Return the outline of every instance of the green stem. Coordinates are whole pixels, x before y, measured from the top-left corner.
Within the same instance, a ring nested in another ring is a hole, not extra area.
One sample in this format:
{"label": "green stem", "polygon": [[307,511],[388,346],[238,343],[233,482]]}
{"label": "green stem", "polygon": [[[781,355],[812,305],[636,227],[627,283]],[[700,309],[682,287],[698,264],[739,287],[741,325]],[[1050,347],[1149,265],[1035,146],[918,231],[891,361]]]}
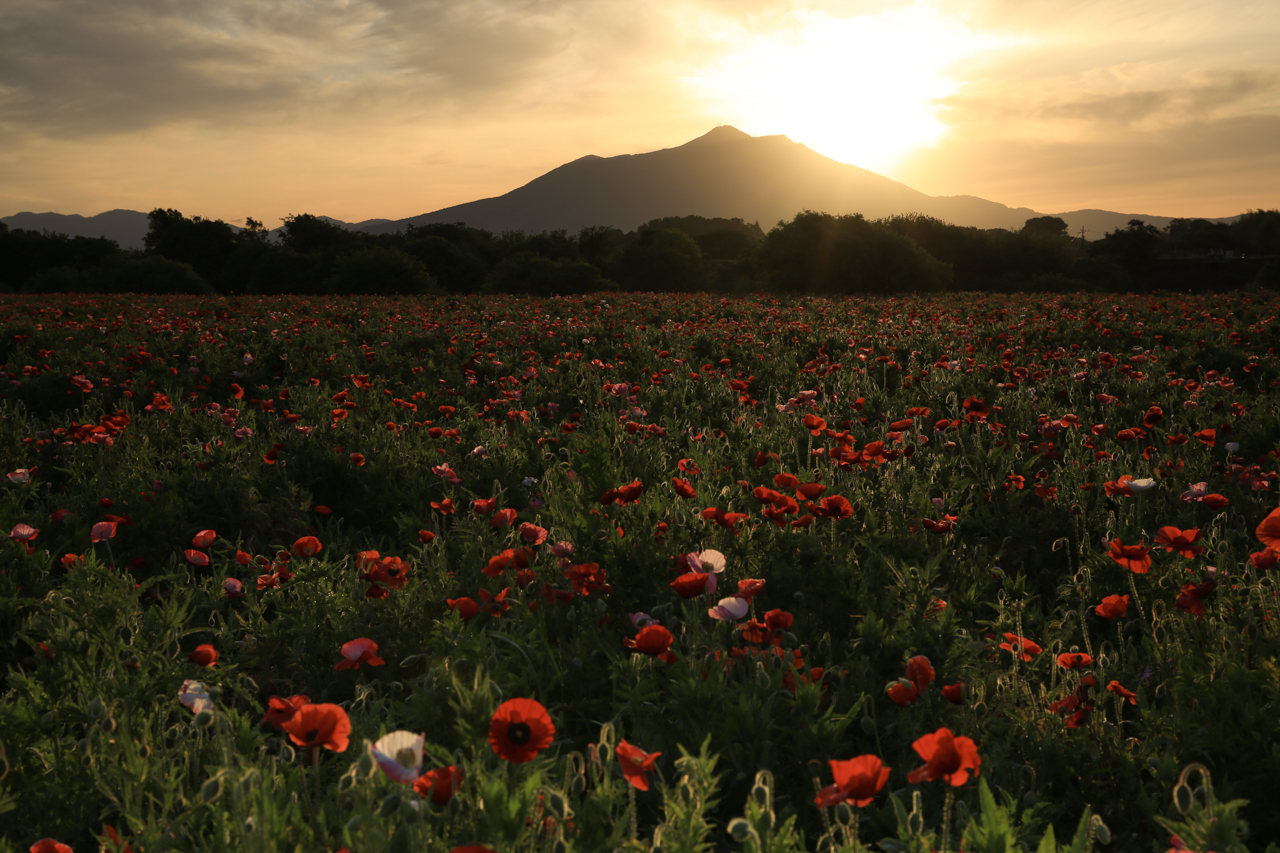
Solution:
{"label": "green stem", "polygon": [[1143,624],[1145,632],[1147,629],[1147,622],[1136,587],[1136,583],[1134,579],[1134,573],[1128,572],[1128,578],[1134,605]]}
{"label": "green stem", "polygon": [[949,849],[949,842],[951,815],[954,801],[954,795],[953,791],[948,789],[944,803],[942,834],[942,842],[941,849],[942,853],[948,853]]}

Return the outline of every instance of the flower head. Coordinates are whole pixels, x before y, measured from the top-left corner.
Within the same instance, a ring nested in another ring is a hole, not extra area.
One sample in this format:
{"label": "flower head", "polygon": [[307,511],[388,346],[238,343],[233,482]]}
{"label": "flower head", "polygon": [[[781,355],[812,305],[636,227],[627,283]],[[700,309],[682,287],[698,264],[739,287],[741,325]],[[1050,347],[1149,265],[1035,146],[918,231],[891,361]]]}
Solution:
{"label": "flower head", "polygon": [[1119,539],[1110,541],[1108,555],[1117,563],[1135,573],[1140,574],[1149,572],[1151,565],[1149,550],[1145,546],[1145,541],[1135,545],[1126,545]]}
{"label": "flower head", "polygon": [[316,536],[305,536],[297,540],[293,545],[292,551],[294,556],[301,557],[311,557],[320,552],[323,546]]}
{"label": "flower head", "polygon": [[555,727],[544,706],[532,699],[517,698],[506,701],[498,707],[491,721],[489,732],[489,741],[492,749],[502,759],[516,763],[524,763],[530,761],[541,751],[551,745],[555,732]]}
{"label": "flower head", "polygon": [[278,731],[283,730],[283,726],[293,717],[302,706],[310,703],[310,697],[298,694],[285,698],[277,696],[270,697],[268,701],[268,708],[260,721],[260,725],[266,724],[271,726]]}
{"label": "flower head", "polygon": [[91,541],[95,543],[101,542],[115,537],[117,529],[117,522],[105,521],[94,524],[91,530]]}
{"label": "flower head", "polygon": [[708,615],[713,619],[724,621],[736,620],[745,616],[749,609],[750,605],[748,600],[739,596],[722,598],[715,607],[709,608]]}
{"label": "flower head", "polygon": [[1105,597],[1101,603],[1095,607],[1095,613],[1099,616],[1109,620],[1126,617],[1129,601],[1129,595],[1111,595]]}
{"label": "flower head", "polygon": [[201,666],[211,667],[216,666],[219,659],[219,655],[216,649],[210,644],[199,644],[188,656],[189,661]]}
{"label": "flower head", "polygon": [[647,774],[653,767],[655,761],[663,753],[659,752],[648,753],[630,744],[624,739],[617,746],[615,752],[626,780],[636,789],[642,791],[650,790]]}
{"label": "flower head", "polygon": [[334,666],[336,670],[357,669],[363,663],[373,666],[383,665],[385,661],[377,656],[378,646],[373,640],[366,638],[357,638],[344,644],[341,649],[341,653],[344,659]]}
{"label": "flower head", "polygon": [[886,784],[891,768],[884,766],[880,757],[872,755],[862,755],[845,761],[833,760],[829,761],[835,784],[822,789],[815,798],[814,802],[818,807],[823,808],[845,802],[858,807],[868,806]]}
{"label": "flower head", "polygon": [[1018,656],[1019,660],[1026,662],[1031,660],[1032,656],[1042,653],[1042,648],[1034,642],[1015,634],[1006,632],[1004,636],[1007,642],[1000,644],[999,648],[1010,652]]}
{"label": "flower head", "polygon": [[660,658],[669,664],[674,663],[676,659],[675,655],[670,651],[670,647],[674,641],[674,637],[669,630],[659,624],[651,624],[640,630],[635,638],[623,638],[623,645],[640,653]]}
{"label": "flower head", "polygon": [[351,724],[347,713],[339,705],[326,703],[302,705],[290,720],[282,725],[282,730],[288,733],[292,741],[298,746],[307,748],[324,747],[335,752],[344,752],[348,747]]}
{"label": "flower head", "polygon": [[184,681],[179,691],[179,701],[194,714],[198,714],[202,712],[213,708],[213,703],[203,683],[189,679]]}
{"label": "flower head", "polygon": [[1175,552],[1188,559],[1197,557],[1204,551],[1204,547],[1194,544],[1201,538],[1201,531],[1197,529],[1182,530],[1172,526],[1164,526],[1158,530],[1155,540],[1157,544],[1164,548],[1166,552]]}
{"label": "flower head", "polygon": [[981,761],[974,742],[968,737],[955,737],[951,731],[944,727],[931,734],[927,734],[913,742],[913,748],[927,764],[908,773],[908,781],[913,784],[941,778],[956,788],[966,783],[971,773],[977,776]]}
{"label": "flower head", "polygon": [[375,743],[370,743],[368,747],[369,751],[384,774],[393,781],[405,784],[413,783],[418,778],[423,760],[424,735],[405,731],[396,731],[383,736]]}
{"label": "flower head", "polygon": [[442,806],[447,805],[460,785],[462,777],[462,771],[455,766],[450,766],[431,770],[425,773],[414,782],[414,790],[424,799],[429,799],[432,803]]}

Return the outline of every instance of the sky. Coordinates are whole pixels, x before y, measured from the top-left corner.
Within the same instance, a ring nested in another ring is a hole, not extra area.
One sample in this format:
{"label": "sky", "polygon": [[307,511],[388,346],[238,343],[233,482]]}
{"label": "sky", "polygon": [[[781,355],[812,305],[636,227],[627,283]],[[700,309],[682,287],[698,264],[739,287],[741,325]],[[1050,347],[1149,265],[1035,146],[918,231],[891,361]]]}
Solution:
{"label": "sky", "polygon": [[754,135],[782,134],[834,159],[871,169],[931,195],[973,195],[1046,213],[1091,208],[1157,215],[1215,217],[1280,206],[1280,8],[1276,0],[917,0],[200,0],[7,0],[0,21],[0,216],[24,211],[93,214],[118,207],[146,211],[160,206],[240,224],[249,215],[273,227],[287,214],[314,213],[349,221],[401,218],[504,193],[580,156],[631,154],[677,146],[726,123]]}

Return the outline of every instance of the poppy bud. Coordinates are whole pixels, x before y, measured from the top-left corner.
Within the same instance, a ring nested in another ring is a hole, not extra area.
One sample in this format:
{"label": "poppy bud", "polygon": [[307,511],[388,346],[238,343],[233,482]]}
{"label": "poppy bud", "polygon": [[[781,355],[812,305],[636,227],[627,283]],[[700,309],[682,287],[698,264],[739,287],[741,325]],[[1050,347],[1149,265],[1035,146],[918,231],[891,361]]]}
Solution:
{"label": "poppy bud", "polygon": [[860,720],[861,727],[865,734],[869,736],[875,733],[876,727],[873,718],[868,715],[864,715]]}
{"label": "poppy bud", "polygon": [[978,701],[973,707],[974,712],[976,716],[980,716],[985,713],[986,707],[984,702]]}
{"label": "poppy bud", "polygon": [[450,817],[456,817],[460,814],[462,807],[462,797],[454,797],[450,799],[447,807]]}
{"label": "poppy bud", "polygon": [[566,614],[566,620],[571,624],[576,623],[577,616],[576,607],[570,606]]}
{"label": "poppy bud", "polygon": [[549,811],[558,819],[563,820],[567,818],[569,814],[567,803],[562,794],[556,791],[550,791],[546,796],[545,803]]}
{"label": "poppy bud", "polygon": [[1025,808],[1031,808],[1038,802],[1038,798],[1034,791],[1028,791],[1022,799]]}
{"label": "poppy bud", "polygon": [[400,818],[407,823],[413,823],[417,821],[420,815],[420,801],[409,798],[403,798],[399,804],[399,810]]}
{"label": "poppy bud", "polygon": [[207,694],[210,700],[216,703],[220,702],[223,696],[223,692],[221,688],[215,685],[216,686],[211,686],[206,689]]}
{"label": "poppy bud", "polygon": [[573,779],[570,786],[570,791],[573,796],[581,796],[585,790],[585,777],[581,775],[576,775]]}
{"label": "poppy bud", "polygon": [[217,799],[222,793],[222,782],[220,777],[214,777],[206,781],[201,787],[199,796],[204,803],[210,803]]}
{"label": "poppy bud", "polygon": [[256,829],[256,820],[251,816],[246,818],[242,826],[244,834],[250,835],[253,834]]}
{"label": "poppy bud", "polygon": [[196,715],[194,723],[197,728],[206,729],[213,725],[214,719],[212,711],[205,710]]}
{"label": "poppy bud", "polygon": [[105,713],[105,707],[101,697],[96,697],[87,705],[86,712],[91,719],[100,719]]}
{"label": "poppy bud", "polygon": [[757,661],[757,668],[756,679],[758,687],[763,690],[770,687],[772,680],[770,675],[766,670],[763,662]]}
{"label": "poppy bud", "polygon": [[370,753],[366,752],[361,755],[356,764],[357,772],[361,777],[366,778],[370,777],[376,771],[376,761]]}
{"label": "poppy bud", "polygon": [[355,833],[362,825],[365,821],[365,816],[358,814],[350,818],[345,824],[345,828],[348,833]]}
{"label": "poppy bud", "polygon": [[852,822],[853,812],[847,802],[841,802],[836,805],[835,814],[836,820],[841,824],[847,826]]}
{"label": "poppy bud", "polygon": [[50,711],[44,714],[41,718],[40,723],[42,727],[49,727],[56,721],[56,712]]}
{"label": "poppy bud", "polygon": [[106,733],[110,733],[115,731],[117,724],[113,717],[109,716],[109,715],[98,724],[99,729]]}
{"label": "poppy bud", "polygon": [[279,754],[280,760],[286,763],[290,763],[294,760],[296,753],[294,749],[288,744],[283,744],[280,749]]}
{"label": "poppy bud", "polygon": [[751,795],[758,804],[764,807],[768,806],[770,793],[768,788],[762,785],[755,785],[751,791]]}
{"label": "poppy bud", "polygon": [[922,834],[923,830],[923,816],[921,812],[917,810],[909,814],[907,823],[909,832],[914,836],[918,836]]}
{"label": "poppy bud", "polygon": [[740,843],[744,842],[750,837],[751,831],[749,823],[743,818],[739,817],[732,820],[728,825],[727,829],[733,840]]}
{"label": "poppy bud", "polygon": [[384,798],[378,809],[377,814],[381,817],[385,817],[389,816],[400,808],[401,798],[400,794],[390,794]]}
{"label": "poppy bud", "polygon": [[1173,791],[1173,799],[1175,806],[1181,814],[1186,815],[1191,809],[1193,805],[1194,794],[1189,786],[1183,782],[1179,782],[1175,787]]}
{"label": "poppy bud", "polygon": [[[557,839],[556,843],[552,847],[552,853],[567,853],[568,849],[566,842],[562,839]],[[651,853],[661,853],[661,849],[660,845],[655,845],[650,848]]]}
{"label": "poppy bud", "polygon": [[1165,634],[1164,626],[1158,625],[1153,629],[1153,638],[1157,645],[1163,645]]}
{"label": "poppy bud", "polygon": [[93,762],[93,757],[89,754],[85,754],[80,760],[81,765],[86,768],[92,766]]}
{"label": "poppy bud", "polygon": [[1094,836],[1099,843],[1103,845],[1108,845],[1111,841],[1111,832],[1100,816],[1094,815],[1092,818]]}
{"label": "poppy bud", "polygon": [[346,773],[339,779],[338,788],[339,793],[344,793],[350,790],[356,783],[356,779],[354,775],[350,773]]}
{"label": "poppy bud", "polygon": [[242,796],[248,796],[252,791],[253,787],[259,780],[260,773],[255,769],[250,769],[239,782],[239,789]]}
{"label": "poppy bud", "polygon": [[798,639],[792,632],[784,632],[782,635],[783,643],[789,648],[794,648],[798,643]]}
{"label": "poppy bud", "polygon": [[797,604],[802,605],[805,603],[805,597],[803,591],[797,591],[793,593],[793,599]]}

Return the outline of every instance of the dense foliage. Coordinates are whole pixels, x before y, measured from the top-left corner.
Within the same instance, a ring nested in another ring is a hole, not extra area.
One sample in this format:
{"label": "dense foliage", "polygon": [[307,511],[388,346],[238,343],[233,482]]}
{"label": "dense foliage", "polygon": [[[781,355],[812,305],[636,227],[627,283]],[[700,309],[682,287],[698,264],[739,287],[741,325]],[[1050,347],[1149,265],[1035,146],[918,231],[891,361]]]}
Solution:
{"label": "dense foliage", "polygon": [[0,773],[0,851],[23,850],[45,836],[79,849],[190,850],[612,850],[862,850],[1013,850],[1168,850],[1172,833],[1197,853],[1257,850],[1280,838],[1280,818],[1266,793],[1280,771],[1276,606],[1279,304],[1272,296],[1048,298],[1016,304],[994,297],[829,300],[626,294],[593,298],[7,297],[2,306],[0,440],[8,466],[0,514],[10,540],[0,552]]}
{"label": "dense foliage", "polygon": [[630,233],[602,226],[567,232],[493,234],[457,223],[411,226],[399,233],[376,235],[352,231],[323,218],[305,214],[288,216],[275,236],[251,218],[244,229],[166,209],[152,210],[142,258],[122,251],[110,241],[0,229],[0,288],[20,292],[169,292],[239,294],[470,294],[479,292],[565,296],[606,290],[837,295],[959,291],[1114,292],[1162,289],[1203,292],[1257,285],[1257,289],[1280,289],[1280,211],[1250,211],[1229,224],[1177,219],[1163,232],[1139,220],[1105,235],[1069,235],[1060,217],[1035,217],[1018,231],[962,227],[917,214],[875,220],[803,211],[765,233],[756,222],[695,216],[658,218]]}

